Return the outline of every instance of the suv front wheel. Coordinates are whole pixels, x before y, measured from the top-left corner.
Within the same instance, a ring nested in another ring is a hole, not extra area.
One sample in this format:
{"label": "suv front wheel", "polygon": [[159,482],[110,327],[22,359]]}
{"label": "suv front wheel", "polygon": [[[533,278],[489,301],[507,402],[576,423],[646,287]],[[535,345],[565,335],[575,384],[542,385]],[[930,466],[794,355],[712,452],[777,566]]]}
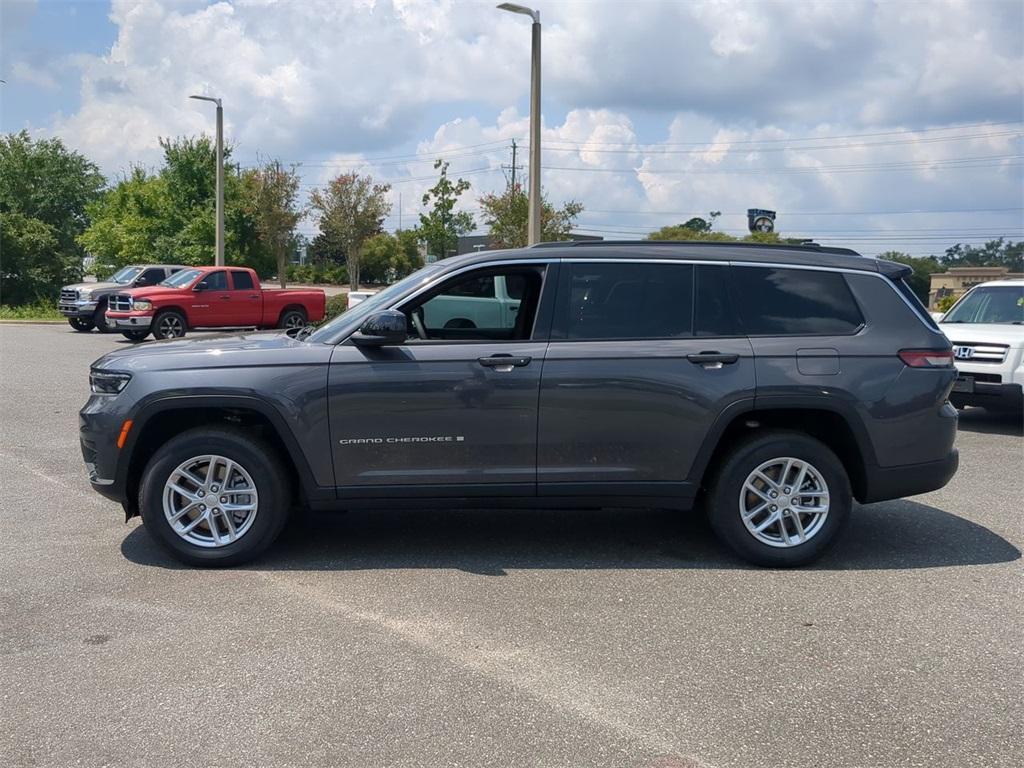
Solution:
{"label": "suv front wheel", "polygon": [[184,432],[165,443],[154,455],[144,471],[139,494],[139,505],[145,529],[176,558],[188,564],[203,566],[227,566],[240,564],[257,556],[274,542],[287,520],[291,500],[289,479],[275,451],[264,442],[241,430],[203,427]]}
{"label": "suv front wheel", "polygon": [[719,537],[742,558],[758,565],[773,567],[791,567],[807,564],[819,558],[833,542],[848,520],[852,504],[849,478],[841,462],[829,448],[819,441],[801,433],[774,431],[757,435],[738,444],[730,450],[709,490],[707,509],[711,525]]}

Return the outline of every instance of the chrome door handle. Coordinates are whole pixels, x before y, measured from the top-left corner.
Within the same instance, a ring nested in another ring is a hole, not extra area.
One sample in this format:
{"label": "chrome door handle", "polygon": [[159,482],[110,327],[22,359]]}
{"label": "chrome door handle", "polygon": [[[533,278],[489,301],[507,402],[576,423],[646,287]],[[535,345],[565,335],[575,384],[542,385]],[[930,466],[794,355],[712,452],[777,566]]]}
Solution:
{"label": "chrome door handle", "polygon": [[510,372],[516,367],[522,367],[527,365],[531,362],[532,358],[528,356],[494,355],[494,356],[478,358],[478,363],[483,366],[491,368],[498,372]]}

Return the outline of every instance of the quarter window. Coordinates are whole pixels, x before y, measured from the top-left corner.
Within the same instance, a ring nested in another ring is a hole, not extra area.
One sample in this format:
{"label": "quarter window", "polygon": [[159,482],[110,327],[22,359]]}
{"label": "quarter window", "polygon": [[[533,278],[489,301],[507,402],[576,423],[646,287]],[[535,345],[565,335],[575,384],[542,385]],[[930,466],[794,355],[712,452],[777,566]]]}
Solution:
{"label": "quarter window", "polygon": [[692,335],[693,293],[693,266],[684,264],[618,263],[607,262],[579,263],[566,262],[562,268],[554,337],[579,340],[637,339],[686,337]]}
{"label": "quarter window", "polygon": [[841,335],[854,333],[863,323],[863,318],[841,273],[811,270],[753,267],[733,267],[733,274],[739,297],[744,333],[753,336],[778,335]]}

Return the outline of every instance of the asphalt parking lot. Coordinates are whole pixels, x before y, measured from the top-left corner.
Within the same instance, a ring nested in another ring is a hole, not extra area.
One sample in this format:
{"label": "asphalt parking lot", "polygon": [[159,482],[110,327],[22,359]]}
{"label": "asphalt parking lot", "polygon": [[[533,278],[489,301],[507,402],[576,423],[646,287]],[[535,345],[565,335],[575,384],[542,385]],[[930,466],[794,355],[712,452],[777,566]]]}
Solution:
{"label": "asphalt parking lot", "polygon": [[0,764],[7,766],[611,766],[629,768],[812,766],[1018,766],[1024,735],[1021,566],[1024,447],[1020,425],[973,410],[961,417],[960,472],[947,488],[933,494],[858,508],[843,541],[817,567],[788,572],[751,569],[723,551],[701,518],[660,511],[377,511],[301,519],[267,557],[249,568],[223,571],[186,570],[155,548],[136,519],[125,525],[120,507],[90,491],[77,443],[77,411],[88,396],[88,363],[124,342],[120,336],[80,335],[63,326],[0,325]]}

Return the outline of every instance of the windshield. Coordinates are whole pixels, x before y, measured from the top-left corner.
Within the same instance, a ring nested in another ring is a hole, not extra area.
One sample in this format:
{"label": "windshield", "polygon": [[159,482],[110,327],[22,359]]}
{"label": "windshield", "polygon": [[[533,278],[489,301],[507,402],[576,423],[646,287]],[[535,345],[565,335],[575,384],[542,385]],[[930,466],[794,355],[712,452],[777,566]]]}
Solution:
{"label": "windshield", "polygon": [[1024,324],[1024,286],[988,286],[973,289],[942,319],[942,323],[980,323],[1003,324]]}
{"label": "windshield", "polygon": [[133,281],[136,276],[142,271],[142,267],[125,267],[116,272],[110,279],[113,282],[119,284],[127,284]]}
{"label": "windshield", "polygon": [[343,332],[352,330],[360,324],[364,318],[379,308],[384,308],[394,299],[416,286],[428,281],[444,268],[439,262],[426,266],[384,289],[344,312],[321,327],[309,337],[311,342],[324,342]]}
{"label": "windshield", "polygon": [[198,269],[186,269],[178,272],[160,283],[160,285],[172,287],[182,287],[190,283],[203,273]]}

